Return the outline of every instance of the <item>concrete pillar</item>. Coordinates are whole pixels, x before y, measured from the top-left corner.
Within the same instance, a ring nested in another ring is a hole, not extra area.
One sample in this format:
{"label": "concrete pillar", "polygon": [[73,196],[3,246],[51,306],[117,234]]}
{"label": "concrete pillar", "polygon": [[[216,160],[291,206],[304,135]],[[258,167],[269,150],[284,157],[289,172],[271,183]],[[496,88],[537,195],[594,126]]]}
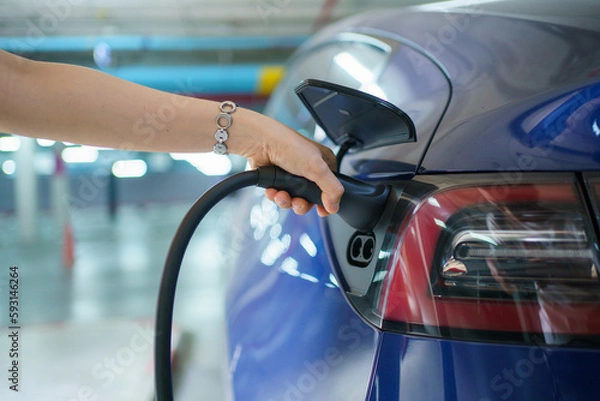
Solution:
{"label": "concrete pillar", "polygon": [[37,224],[38,212],[37,197],[38,197],[36,172],[34,168],[35,140],[30,138],[21,137],[21,145],[19,149],[16,153],[16,171],[15,194],[15,207],[18,220],[21,239],[25,242],[34,242],[37,238]]}
{"label": "concrete pillar", "polygon": [[68,174],[65,163],[62,159],[61,154],[65,147],[61,142],[57,142],[53,148],[55,159],[55,171],[51,180],[51,194],[52,210],[58,227],[61,229],[67,224],[69,217],[69,181]]}

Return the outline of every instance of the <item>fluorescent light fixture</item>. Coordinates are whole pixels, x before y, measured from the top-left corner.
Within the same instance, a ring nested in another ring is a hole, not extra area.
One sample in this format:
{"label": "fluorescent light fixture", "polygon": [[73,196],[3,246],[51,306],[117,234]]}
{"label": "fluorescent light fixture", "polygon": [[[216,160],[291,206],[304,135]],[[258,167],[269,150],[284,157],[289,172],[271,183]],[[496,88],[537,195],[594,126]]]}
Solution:
{"label": "fluorescent light fixture", "polygon": [[2,172],[7,175],[13,175],[16,171],[16,162],[13,160],[7,160],[2,163]]}
{"label": "fluorescent light fixture", "polygon": [[330,273],[329,277],[329,281],[336,287],[339,287],[339,285],[335,276],[333,273]]}
{"label": "fluorescent light fixture", "polygon": [[375,82],[368,82],[366,83],[361,85],[359,89],[360,90],[369,94],[377,97],[381,99],[388,100],[388,96],[387,95],[379,84]]}
{"label": "fluorescent light fixture", "polygon": [[319,282],[318,278],[315,277],[304,273],[301,273],[299,277],[302,279],[303,279],[310,282],[317,283]]}
{"label": "fluorescent light fixture", "polygon": [[434,220],[435,224],[442,228],[447,228],[446,223],[441,220],[436,218],[432,219]]}
{"label": "fluorescent light fixture", "polygon": [[95,146],[86,145],[86,147],[87,147],[98,150],[114,150],[114,149],[109,147]]}
{"label": "fluorescent light fixture", "polygon": [[57,141],[45,139],[38,139],[36,140],[39,146],[44,147],[49,147],[53,146],[56,142]]}
{"label": "fluorescent light fixture", "polygon": [[342,52],[334,57],[334,62],[340,67],[344,70],[350,75],[358,81],[363,83],[373,81],[374,77],[373,73],[360,62],[352,55],[346,52]]}
{"label": "fluorescent light fixture", "polygon": [[390,53],[392,51],[392,47],[389,44],[382,40],[377,39],[371,36],[366,35],[361,33],[345,32],[338,35],[339,39],[343,40],[345,42],[357,42],[367,44],[374,47],[384,50],[386,53]]}
{"label": "fluorescent light fixture", "polygon": [[[272,266],[289,248],[291,241],[291,237],[289,234],[285,234],[279,239],[272,239],[266,247],[261,255],[260,262],[267,266]],[[287,274],[290,274],[289,270]]]}
{"label": "fluorescent light fixture", "polygon": [[116,177],[121,178],[136,178],[141,177],[145,175],[147,171],[147,165],[144,160],[137,159],[132,160],[123,160],[115,162],[112,167],[112,172]]}
{"label": "fluorescent light fixture", "polygon": [[427,201],[429,204],[438,208],[440,208],[440,204],[439,203],[435,197],[431,197],[427,199]]}
{"label": "fluorescent light fixture", "polygon": [[61,155],[63,160],[68,163],[90,163],[95,162],[98,158],[98,151],[97,149],[85,146],[78,146],[66,148],[62,151]]}
{"label": "fluorescent light fixture", "polygon": [[3,136],[5,137],[0,137],[0,151],[3,152],[12,152],[20,150],[21,142],[20,138],[12,136]]}
{"label": "fluorescent light fixture", "polygon": [[452,1],[445,1],[430,3],[422,5],[415,6],[415,9],[419,10],[428,11],[446,11],[452,8],[459,7],[467,7],[474,6],[476,7],[482,4],[497,2],[499,0],[454,0]]}
{"label": "fluorescent light fixture", "polygon": [[232,169],[232,164],[230,159],[213,153],[170,153],[170,156],[175,160],[186,161],[207,176],[219,176],[229,174]]}
{"label": "fluorescent light fixture", "polygon": [[317,248],[316,246],[308,234],[304,233],[300,236],[299,240],[300,244],[311,257],[315,257],[317,254]]}
{"label": "fluorescent light fixture", "polygon": [[291,257],[287,257],[281,264],[280,270],[292,276],[297,277],[301,274],[298,270],[298,262],[293,258]]}

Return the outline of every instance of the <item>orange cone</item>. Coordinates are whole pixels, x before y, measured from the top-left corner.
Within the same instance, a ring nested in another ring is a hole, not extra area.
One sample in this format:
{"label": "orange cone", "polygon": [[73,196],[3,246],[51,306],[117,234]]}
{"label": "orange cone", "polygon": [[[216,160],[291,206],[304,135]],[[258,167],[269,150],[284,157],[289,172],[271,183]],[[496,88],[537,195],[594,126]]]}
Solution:
{"label": "orange cone", "polygon": [[62,254],[63,266],[69,269],[73,267],[75,262],[74,247],[74,237],[71,225],[68,220],[63,227],[63,237]]}

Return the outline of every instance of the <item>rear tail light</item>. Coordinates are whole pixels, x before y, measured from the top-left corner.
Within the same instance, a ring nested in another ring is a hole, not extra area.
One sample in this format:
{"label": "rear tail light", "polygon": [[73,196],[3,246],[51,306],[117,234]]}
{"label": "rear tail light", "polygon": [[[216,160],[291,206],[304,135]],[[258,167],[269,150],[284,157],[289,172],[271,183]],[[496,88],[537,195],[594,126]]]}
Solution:
{"label": "rear tail light", "polygon": [[[570,201],[565,204],[554,203],[543,206],[524,199],[510,205],[510,199],[504,199],[502,204],[479,204],[468,206],[456,213],[446,222],[440,222],[443,227],[437,245],[438,257],[433,260],[437,270],[432,272],[433,294],[443,296],[489,298],[514,298],[535,300],[539,295],[539,290],[543,288],[557,295],[568,294],[572,299],[589,297],[589,293],[580,291],[581,287],[595,286],[597,277],[593,248],[586,230],[584,217],[572,206]],[[534,196],[551,196],[550,191],[569,191],[569,187],[520,187],[521,194],[532,191],[536,192]],[[440,194],[439,198],[445,206],[455,197],[470,190]]]}
{"label": "rear tail light", "polygon": [[442,183],[447,177],[433,177],[427,182],[413,182],[404,190],[404,204],[396,217],[400,221],[393,242],[387,242],[392,251],[373,278],[377,290],[372,304],[384,328],[410,333],[460,339],[529,342],[559,344],[596,341],[600,333],[600,286],[598,271],[598,244],[588,203],[576,180],[566,175],[558,175],[555,182],[541,181],[536,175],[515,185],[502,183],[496,184],[469,178],[452,184]]}
{"label": "rear tail light", "polygon": [[600,174],[588,174],[586,178],[587,187],[590,194],[593,206],[593,210],[597,220],[599,228],[600,226]]}

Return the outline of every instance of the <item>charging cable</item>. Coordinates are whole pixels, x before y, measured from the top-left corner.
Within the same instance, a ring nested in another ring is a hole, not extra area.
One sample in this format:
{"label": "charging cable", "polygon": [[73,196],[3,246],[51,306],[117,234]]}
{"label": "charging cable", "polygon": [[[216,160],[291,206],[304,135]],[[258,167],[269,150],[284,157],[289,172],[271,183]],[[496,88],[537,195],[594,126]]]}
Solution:
{"label": "charging cable", "polygon": [[[181,222],[172,241],[166,260],[159,290],[155,327],[155,388],[157,401],[173,401],[173,390],[171,356],[172,325],[176,286],[185,251],[197,227],[209,211],[220,201],[233,192],[246,187],[255,185],[265,188],[274,188],[287,191],[291,197],[301,197],[312,203],[321,204],[321,191],[316,184],[304,178],[289,173],[275,166],[269,166],[233,175],[214,185],[195,202]],[[344,193],[340,202],[339,216],[356,229],[367,232],[372,230],[383,213],[390,191],[389,187],[381,185],[372,185],[340,174],[336,175],[344,187]]]}

